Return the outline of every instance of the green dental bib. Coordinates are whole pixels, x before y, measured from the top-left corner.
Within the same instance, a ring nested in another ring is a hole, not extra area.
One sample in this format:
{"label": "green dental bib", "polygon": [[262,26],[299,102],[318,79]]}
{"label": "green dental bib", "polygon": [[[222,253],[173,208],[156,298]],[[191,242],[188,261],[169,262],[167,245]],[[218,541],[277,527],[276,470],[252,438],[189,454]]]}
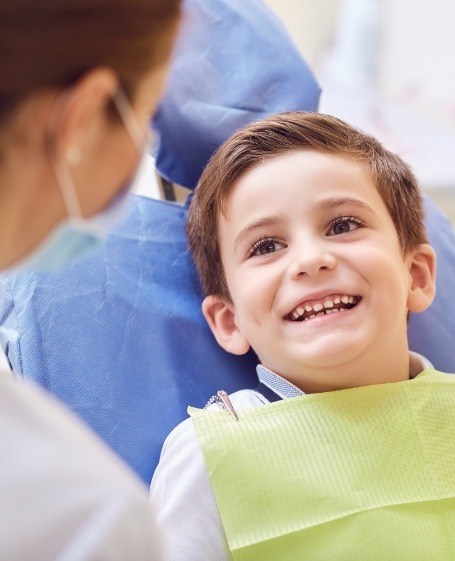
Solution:
{"label": "green dental bib", "polygon": [[228,412],[189,409],[202,449],[232,555],[235,561],[356,561],[453,561],[455,557],[455,376],[427,370],[411,381],[357,388],[320,394],[305,395],[256,408],[238,410],[239,421],[235,421]]}

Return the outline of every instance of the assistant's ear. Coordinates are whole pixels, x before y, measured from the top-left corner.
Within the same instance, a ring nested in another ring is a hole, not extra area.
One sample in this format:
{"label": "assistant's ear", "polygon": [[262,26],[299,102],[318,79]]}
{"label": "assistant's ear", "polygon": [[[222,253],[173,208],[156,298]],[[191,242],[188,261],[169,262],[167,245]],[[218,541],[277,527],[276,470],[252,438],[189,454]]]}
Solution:
{"label": "assistant's ear", "polygon": [[232,303],[219,296],[211,295],[204,299],[202,306],[203,313],[219,345],[225,350],[233,354],[242,355],[249,351],[250,345],[236,324],[234,307]]}
{"label": "assistant's ear", "polygon": [[58,100],[50,119],[49,128],[54,142],[54,146],[59,155],[63,155],[70,165],[82,159],[82,153],[90,144],[90,140],[105,127],[108,103],[110,103],[118,87],[118,80],[114,72],[107,68],[100,67],[86,73],[68,90],[64,92]]}
{"label": "assistant's ear", "polygon": [[413,252],[410,257],[410,284],[408,298],[408,309],[412,312],[421,312],[427,309],[433,301],[435,294],[436,260],[436,253],[430,245],[425,243],[418,246]]}

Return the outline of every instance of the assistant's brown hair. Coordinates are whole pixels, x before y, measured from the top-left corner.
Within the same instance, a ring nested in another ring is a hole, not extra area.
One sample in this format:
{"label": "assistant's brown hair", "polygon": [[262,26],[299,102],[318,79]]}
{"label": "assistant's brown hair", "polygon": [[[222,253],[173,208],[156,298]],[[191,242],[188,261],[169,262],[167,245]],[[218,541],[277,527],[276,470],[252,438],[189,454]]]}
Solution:
{"label": "assistant's brown hair", "polygon": [[202,174],[191,202],[187,225],[189,244],[200,278],[205,295],[217,295],[230,299],[220,255],[218,235],[218,219],[223,210],[223,203],[238,179],[248,170],[266,160],[290,150],[307,149],[353,159],[365,165],[394,222],[402,251],[405,255],[419,244],[427,242],[422,199],[414,176],[409,167],[396,155],[387,150],[374,138],[350,126],[337,118],[319,113],[290,112],[273,116],[251,124],[236,132],[216,151]]}
{"label": "assistant's brown hair", "polygon": [[0,0],[0,124],[12,116],[15,106],[32,94],[48,88],[65,88],[75,82],[87,71],[98,66],[107,66],[116,72],[127,95],[132,96],[138,81],[147,71],[167,61],[171,48],[180,12],[180,0]]}

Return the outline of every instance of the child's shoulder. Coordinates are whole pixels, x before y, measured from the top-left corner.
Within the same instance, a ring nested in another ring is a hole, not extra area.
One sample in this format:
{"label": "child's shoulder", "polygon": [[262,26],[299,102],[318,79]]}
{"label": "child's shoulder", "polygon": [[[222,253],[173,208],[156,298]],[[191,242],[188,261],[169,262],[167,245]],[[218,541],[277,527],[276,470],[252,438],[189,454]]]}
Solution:
{"label": "child's shoulder", "polygon": [[[165,450],[167,452],[179,448],[184,444],[191,447],[191,442],[195,446],[199,446],[197,440],[193,424],[191,418],[187,418],[174,428],[171,433],[167,437],[163,446],[162,456]],[[230,394],[229,397],[234,409],[242,409],[252,407],[256,407],[270,403],[263,395],[256,391],[251,389],[243,389]],[[207,411],[216,411],[222,407],[217,403],[213,403],[205,407]]]}

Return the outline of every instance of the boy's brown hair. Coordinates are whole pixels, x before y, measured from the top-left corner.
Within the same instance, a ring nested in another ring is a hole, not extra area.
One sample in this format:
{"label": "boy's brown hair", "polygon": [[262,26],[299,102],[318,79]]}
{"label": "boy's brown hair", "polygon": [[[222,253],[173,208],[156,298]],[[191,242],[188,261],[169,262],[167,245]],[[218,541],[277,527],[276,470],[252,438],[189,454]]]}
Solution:
{"label": "boy's brown hair", "polygon": [[223,204],[238,179],[248,170],[268,159],[293,150],[306,149],[353,159],[365,165],[394,222],[403,256],[418,245],[427,241],[422,198],[414,176],[409,167],[397,156],[387,150],[374,138],[365,134],[334,117],[318,113],[298,112],[289,112],[273,116],[251,124],[234,133],[214,154],[202,174],[191,202],[187,225],[189,244],[200,278],[205,295],[216,295],[230,299],[219,249],[218,230],[218,218],[223,211]]}

